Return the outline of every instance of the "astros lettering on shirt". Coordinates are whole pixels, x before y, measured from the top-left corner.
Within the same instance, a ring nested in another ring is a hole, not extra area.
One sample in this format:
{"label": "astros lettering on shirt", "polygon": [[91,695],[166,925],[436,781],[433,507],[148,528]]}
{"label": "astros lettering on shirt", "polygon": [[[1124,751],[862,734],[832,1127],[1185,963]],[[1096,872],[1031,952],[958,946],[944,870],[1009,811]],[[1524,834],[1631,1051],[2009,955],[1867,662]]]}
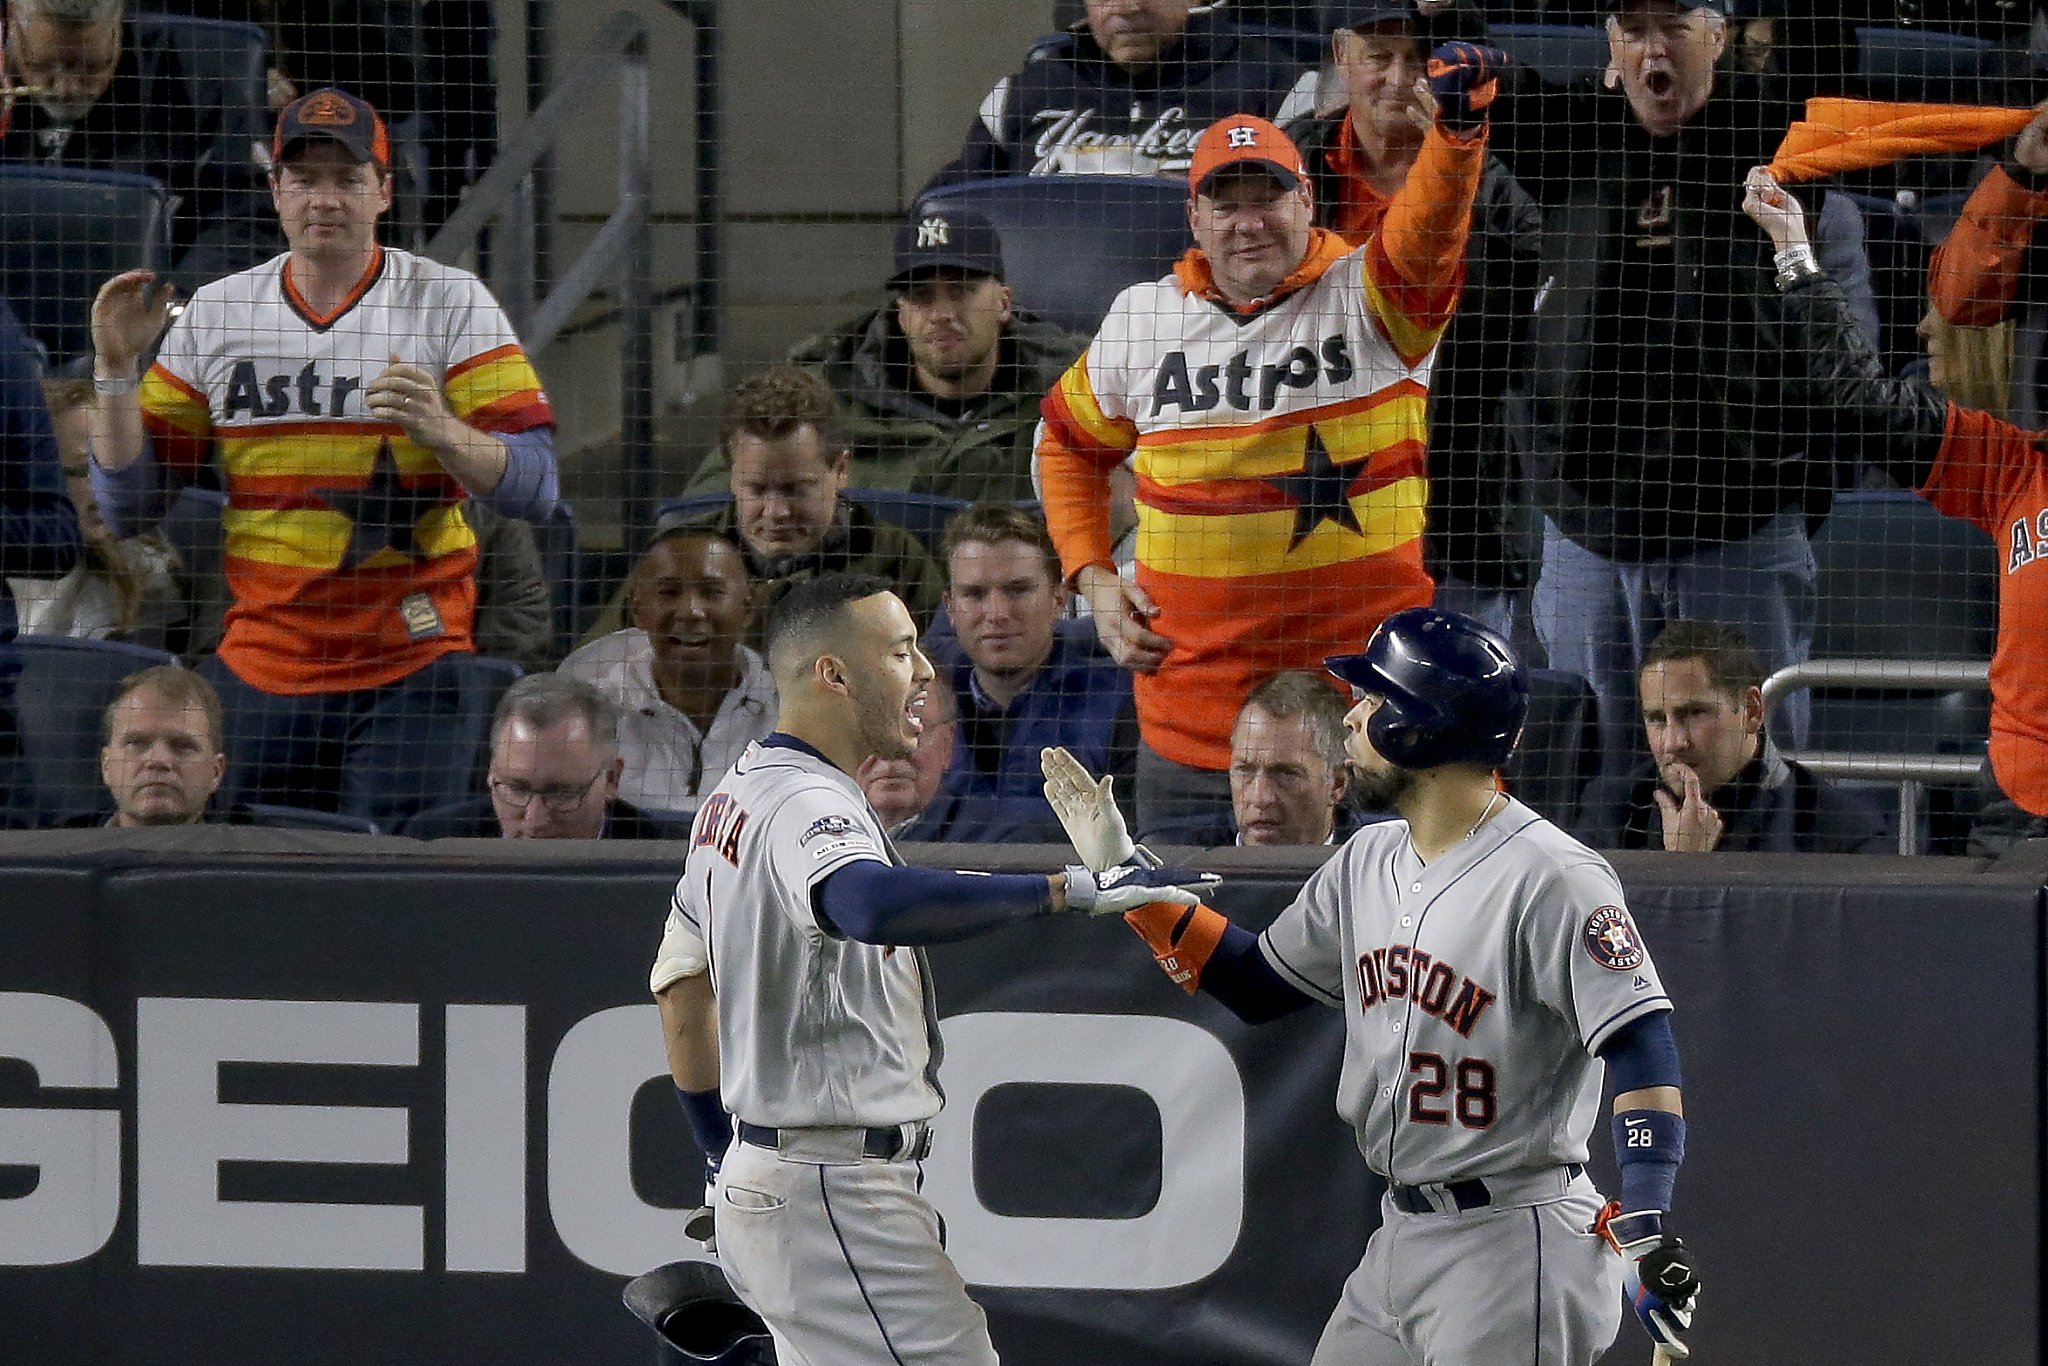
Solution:
{"label": "astros lettering on shirt", "polygon": [[1138,581],[1160,609],[1149,625],[1175,643],[1157,672],[1134,677],[1137,708],[1146,744],[1172,761],[1212,770],[1228,767],[1230,730],[1242,701],[1256,684],[1281,669],[1317,668],[1327,654],[1353,649],[1391,611],[1431,602],[1434,586],[1423,564],[1427,388],[1432,357],[1459,294],[1472,197],[1484,168],[1485,140],[1455,144],[1433,131],[1382,231],[1356,252],[1328,230],[1315,230],[1305,260],[1264,302],[1238,309],[1221,299],[1203,254],[1191,250],[1167,279],[1131,286],[1119,296],[1088,349],[1044,401],[1037,459],[1048,523],[1068,574],[1111,559],[1106,515],[1109,470],[1135,455]]}
{"label": "astros lettering on shirt", "polygon": [[379,248],[362,281],[331,316],[316,316],[291,282],[288,254],[202,287],[174,325],[141,388],[142,414],[160,463],[190,473],[215,460],[226,483],[225,572],[234,599],[219,654],[241,679],[268,692],[306,694],[379,687],[407,676],[443,654],[472,648],[477,542],[458,505],[466,494],[429,451],[411,442],[396,424],[371,419],[363,390],[396,356],[437,376],[454,415],[477,429],[503,435],[552,425],[553,414],[537,377],[500,307],[475,275],[407,252]]}

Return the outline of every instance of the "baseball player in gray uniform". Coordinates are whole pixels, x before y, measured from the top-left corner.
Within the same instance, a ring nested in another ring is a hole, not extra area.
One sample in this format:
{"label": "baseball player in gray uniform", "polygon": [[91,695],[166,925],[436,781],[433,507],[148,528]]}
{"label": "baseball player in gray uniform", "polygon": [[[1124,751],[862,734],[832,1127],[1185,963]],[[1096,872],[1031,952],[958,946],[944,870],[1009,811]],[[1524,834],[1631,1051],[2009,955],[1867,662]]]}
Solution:
{"label": "baseball player in gray uniform", "polygon": [[[1614,1341],[1624,1292],[1663,1355],[1682,1358],[1698,1285],[1685,1247],[1663,1229],[1684,1147],[1679,1068],[1665,991],[1606,861],[1500,790],[1494,772],[1510,753],[1527,710],[1527,675],[1505,641],[1467,616],[1415,608],[1388,617],[1362,653],[1331,658],[1326,666],[1354,689],[1347,749],[1364,800],[1403,817],[1356,832],[1264,933],[1255,937],[1206,907],[1156,906],[1127,915],[1172,978],[1189,990],[1204,989],[1249,1022],[1271,1020],[1313,1002],[1342,1008],[1348,1026],[1337,1103],[1369,1165],[1388,1181],[1381,1222],[1321,1336],[1313,1366],[1442,1366],[1493,1363],[1587,1366]],[[1047,793],[1085,858],[1129,857],[1110,793],[1058,750],[1046,752]],[[1607,1070],[1616,1076],[1613,1133],[1622,1175],[1621,1200],[1606,1206],[1583,1169]]]}
{"label": "baseball player in gray uniform", "polygon": [[766,645],[780,696],[779,730],[749,749],[700,807],[672,910],[704,947],[717,1018],[718,1091],[684,1093],[702,1143],[731,1114],[731,1141],[714,1192],[719,1257],[737,1293],[769,1326],[781,1366],[996,1362],[986,1323],[942,1246],[940,1220],[919,1192],[929,1124],[942,1108],[937,1076],[942,1051],[930,971],[919,946],[968,936],[1029,917],[1069,911],[1114,914],[1155,900],[1193,907],[1197,874],[1135,862],[1041,876],[968,874],[902,866],[852,774],[867,757],[908,758],[917,744],[924,691],[934,676],[907,608],[881,579],[830,574],[792,588],[772,614]]}

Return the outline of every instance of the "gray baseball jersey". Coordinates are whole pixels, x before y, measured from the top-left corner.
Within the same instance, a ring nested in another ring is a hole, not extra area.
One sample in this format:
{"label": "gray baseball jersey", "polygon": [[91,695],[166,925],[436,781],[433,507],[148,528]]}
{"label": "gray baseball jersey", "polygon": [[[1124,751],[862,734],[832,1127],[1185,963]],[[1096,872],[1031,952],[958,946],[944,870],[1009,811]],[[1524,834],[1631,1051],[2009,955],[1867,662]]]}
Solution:
{"label": "gray baseball jersey", "polygon": [[929,973],[922,951],[870,945],[825,933],[813,912],[812,890],[830,873],[859,860],[898,862],[878,819],[852,777],[804,747],[752,744],[700,808],[672,908],[707,942],[719,1017],[721,1088],[727,1110],[748,1123],[779,1128],[884,1127],[931,1119],[942,1107],[936,1076],[941,1051]]}
{"label": "gray baseball jersey", "polygon": [[1427,866],[1415,855],[1405,820],[1363,827],[1307,882],[1298,898],[1261,937],[1261,949],[1276,971],[1306,994],[1345,1011],[1347,1037],[1336,1108],[1354,1127],[1367,1164],[1390,1180],[1416,1185],[1584,1163],[1599,1108],[1604,1067],[1594,1055],[1619,1027],[1670,1005],[1608,862],[1521,803],[1511,800],[1484,828]]}

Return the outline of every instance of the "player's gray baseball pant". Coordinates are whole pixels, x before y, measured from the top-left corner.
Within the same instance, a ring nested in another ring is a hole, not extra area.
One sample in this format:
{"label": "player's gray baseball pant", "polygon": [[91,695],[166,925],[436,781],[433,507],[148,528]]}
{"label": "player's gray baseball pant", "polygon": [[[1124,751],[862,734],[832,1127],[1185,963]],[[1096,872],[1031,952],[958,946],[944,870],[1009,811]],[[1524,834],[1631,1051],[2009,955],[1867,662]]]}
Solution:
{"label": "player's gray baseball pant", "polygon": [[999,1360],[990,1340],[985,1318],[941,1244],[939,1218],[919,1191],[919,1164],[834,1154],[822,1135],[852,1134],[851,1154],[859,1153],[858,1131],[804,1130],[822,1141],[811,1145],[783,1144],[789,1154],[735,1141],[721,1168],[717,1222],[719,1259],[738,1294],[770,1327],[781,1366],[996,1366]]}
{"label": "player's gray baseball pant", "polygon": [[1312,1359],[1312,1366],[1591,1366],[1613,1342],[1622,1319],[1622,1260],[1589,1230],[1604,1203],[1590,1181],[1580,1175],[1563,1198],[1535,1205],[1410,1214],[1382,1201],[1383,1226],[1371,1237],[1361,1264],[1349,1278]]}

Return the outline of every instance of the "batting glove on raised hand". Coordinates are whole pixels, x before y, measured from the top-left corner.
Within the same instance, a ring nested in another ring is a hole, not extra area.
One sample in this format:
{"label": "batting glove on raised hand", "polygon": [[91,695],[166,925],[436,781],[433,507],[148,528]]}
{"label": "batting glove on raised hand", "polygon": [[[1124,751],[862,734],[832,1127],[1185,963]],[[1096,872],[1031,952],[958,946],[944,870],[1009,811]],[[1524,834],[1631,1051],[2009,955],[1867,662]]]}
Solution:
{"label": "batting glove on raised hand", "polygon": [[1160,860],[1133,842],[1113,797],[1113,777],[1096,780],[1079,760],[1062,746],[1041,750],[1041,769],[1044,779],[1043,792],[1084,866],[1098,872],[1134,861],[1155,868]]}
{"label": "batting glove on raised hand", "polygon": [[1690,1349],[1681,1335],[1690,1328],[1701,1288],[1690,1254],[1680,1239],[1663,1231],[1661,1211],[1620,1212],[1619,1202],[1609,1202],[1593,1228],[1623,1257],[1625,1268],[1624,1293],[1652,1341],[1673,1359],[1688,1357]]}
{"label": "batting glove on raised hand", "polygon": [[1503,50],[1458,40],[1440,45],[1431,52],[1426,69],[1430,92],[1435,101],[1438,121],[1444,128],[1466,135],[1486,126],[1489,109],[1499,92],[1499,77],[1513,59]]}
{"label": "batting glove on raised hand", "polygon": [[1200,904],[1201,899],[1193,889],[1210,887],[1221,880],[1217,875],[1176,867],[1151,866],[1131,861],[1098,871],[1079,865],[1066,868],[1065,910],[1093,915],[1122,914],[1146,905],[1163,902],[1190,906]]}

